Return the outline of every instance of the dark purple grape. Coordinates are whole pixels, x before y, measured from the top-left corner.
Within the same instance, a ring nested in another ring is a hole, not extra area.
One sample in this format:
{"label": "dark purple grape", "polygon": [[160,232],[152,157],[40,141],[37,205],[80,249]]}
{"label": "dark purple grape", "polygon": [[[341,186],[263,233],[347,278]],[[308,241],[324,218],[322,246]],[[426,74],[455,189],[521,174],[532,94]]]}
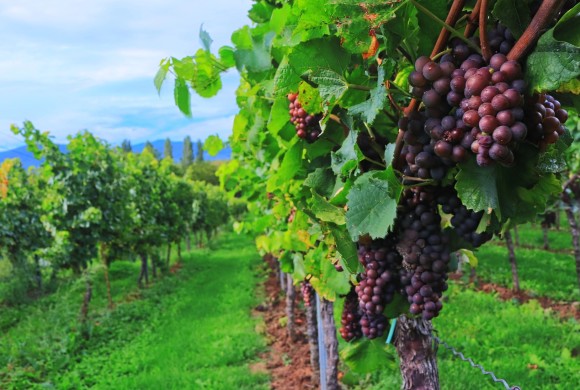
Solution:
{"label": "dark purple grape", "polygon": [[486,115],[480,119],[478,127],[479,127],[481,131],[491,134],[495,128],[499,126],[499,124],[498,119],[494,116],[490,115]]}
{"label": "dark purple grape", "polygon": [[487,115],[496,115],[496,111],[492,105],[491,103],[484,103],[479,107],[478,111],[478,115],[482,118]]}
{"label": "dark purple grape", "polygon": [[422,99],[422,100],[426,107],[432,108],[437,106],[441,101],[441,97],[440,96],[436,91],[432,90],[428,90],[423,94]]}
{"label": "dark purple grape", "polygon": [[480,95],[483,103],[491,102],[494,97],[500,93],[498,89],[494,86],[487,86],[482,90]]}
{"label": "dark purple grape", "polygon": [[508,81],[512,81],[514,80],[521,79],[522,75],[522,70],[520,64],[516,61],[511,60],[513,61],[507,61],[501,65],[500,70],[505,76]]}
{"label": "dark purple grape", "polygon": [[409,82],[412,86],[417,87],[425,87],[427,84],[427,80],[423,77],[422,73],[415,71],[414,71],[410,73],[409,78]]}
{"label": "dark purple grape", "polygon": [[468,110],[470,111],[465,112],[462,119],[465,124],[471,127],[473,127],[477,126],[480,120],[480,117],[477,111],[473,110]]}
{"label": "dark purple grape", "polygon": [[426,80],[433,81],[440,79],[438,78],[441,78],[443,72],[438,64],[432,61],[429,61],[424,65],[422,69],[422,73]]}
{"label": "dark purple grape", "polygon": [[515,123],[515,119],[512,110],[504,110],[497,113],[496,117],[498,121],[501,125],[511,126]]}
{"label": "dark purple grape", "polygon": [[505,126],[498,126],[493,132],[492,136],[495,142],[499,144],[504,145],[508,144],[512,139],[513,135],[511,130],[509,127]]}
{"label": "dark purple grape", "polygon": [[499,94],[495,96],[494,96],[492,100],[491,99],[491,104],[496,111],[500,111],[508,109],[511,106],[510,101],[504,94]]}
{"label": "dark purple grape", "polygon": [[453,151],[453,146],[448,142],[441,140],[435,144],[434,151],[437,156],[445,158],[450,157]]}
{"label": "dark purple grape", "polygon": [[496,71],[500,70],[501,66],[507,61],[507,57],[503,54],[496,54],[491,57],[489,62],[491,67]]}
{"label": "dark purple grape", "polygon": [[424,56],[421,56],[417,58],[415,62],[415,70],[419,72],[422,72],[423,67],[429,62],[430,62],[430,59],[428,57]]}

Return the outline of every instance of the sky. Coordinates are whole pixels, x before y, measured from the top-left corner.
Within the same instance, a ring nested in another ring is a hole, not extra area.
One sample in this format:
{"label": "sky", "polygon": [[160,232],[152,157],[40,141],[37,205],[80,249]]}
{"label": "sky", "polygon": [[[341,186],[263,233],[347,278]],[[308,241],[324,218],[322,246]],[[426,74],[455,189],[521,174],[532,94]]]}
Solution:
{"label": "sky", "polygon": [[0,0],[0,151],[23,145],[22,139],[10,132],[10,124],[20,125],[28,119],[40,130],[50,132],[56,142],[66,142],[66,136],[86,129],[115,146],[128,138],[133,144],[167,138],[180,142],[187,134],[194,140],[217,134],[224,139],[230,135],[236,109],[234,93],[239,81],[237,72],[231,71],[223,76],[223,88],[216,97],[209,99],[192,96],[192,119],[185,118],[173,103],[173,82],[169,78],[159,97],[153,83],[160,60],[169,56],[180,58],[192,54],[202,46],[199,37],[200,26],[213,38],[212,50],[215,54],[220,46],[229,45],[232,32],[250,22],[246,15],[252,4],[252,0],[92,0]]}

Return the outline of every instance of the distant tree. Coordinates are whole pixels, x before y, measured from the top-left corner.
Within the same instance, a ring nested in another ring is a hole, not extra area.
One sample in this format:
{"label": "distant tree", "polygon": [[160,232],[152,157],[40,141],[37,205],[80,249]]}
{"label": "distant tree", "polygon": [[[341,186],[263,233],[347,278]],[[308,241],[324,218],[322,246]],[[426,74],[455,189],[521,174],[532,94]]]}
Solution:
{"label": "distant tree", "polygon": [[219,179],[216,175],[217,170],[219,166],[206,162],[196,162],[189,166],[185,172],[184,177],[189,180],[194,181],[199,181],[214,185],[219,185]]}
{"label": "distant tree", "polygon": [[203,144],[199,139],[197,142],[197,149],[196,162],[202,162],[204,161],[203,154]]}
{"label": "distant tree", "polygon": [[184,171],[193,163],[194,159],[192,143],[191,139],[188,135],[184,140],[183,147],[183,153],[181,163],[182,167]]}
{"label": "distant tree", "polygon": [[164,146],[164,152],[163,157],[165,158],[169,157],[172,161],[173,160],[173,156],[172,145],[171,140],[168,138],[166,138]]}
{"label": "distant tree", "polygon": [[153,144],[149,141],[147,141],[144,148],[144,151],[147,150],[158,160],[161,160],[161,156],[159,151],[154,148]]}
{"label": "distant tree", "polygon": [[127,139],[126,139],[122,141],[121,149],[126,153],[128,153],[132,152],[132,148],[131,141]]}

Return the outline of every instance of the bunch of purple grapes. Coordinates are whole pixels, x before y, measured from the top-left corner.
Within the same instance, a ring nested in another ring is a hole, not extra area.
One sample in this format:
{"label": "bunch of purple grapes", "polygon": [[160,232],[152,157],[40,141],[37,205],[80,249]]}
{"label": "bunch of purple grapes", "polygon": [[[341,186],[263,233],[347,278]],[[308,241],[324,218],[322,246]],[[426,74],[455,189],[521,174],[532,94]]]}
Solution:
{"label": "bunch of purple grapes", "polygon": [[492,234],[488,232],[478,233],[476,231],[481,221],[483,215],[483,211],[476,212],[468,209],[463,205],[456,192],[451,186],[443,190],[441,194],[437,198],[437,203],[441,205],[442,211],[452,215],[451,222],[455,232],[462,238],[476,248],[482,245],[492,238]]}
{"label": "bunch of purple grapes", "polygon": [[440,299],[443,293],[447,288],[447,271],[450,258],[449,245],[449,239],[441,227],[441,219],[439,215],[434,190],[423,187],[416,187],[406,191],[403,196],[402,208],[398,222],[399,226],[399,241],[396,247],[403,258],[403,267],[408,271],[401,274],[401,283],[405,288],[401,291],[411,304],[409,309],[412,314],[422,314],[424,319],[429,320],[437,316],[442,307]]}
{"label": "bunch of purple grapes", "polygon": [[358,257],[365,270],[359,277],[360,281],[355,290],[358,297],[359,307],[363,316],[361,324],[363,333],[368,338],[379,337],[383,332],[388,320],[382,314],[383,310],[393,299],[395,294],[399,288],[399,271],[401,263],[401,257],[395,247],[395,241],[391,236],[385,239],[372,241],[366,244],[359,242]]}
{"label": "bunch of purple grapes", "polygon": [[314,289],[311,284],[307,281],[303,281],[301,285],[301,291],[303,299],[305,306],[310,307],[314,301],[315,297],[315,293]]}
{"label": "bunch of purple grapes", "polygon": [[401,151],[401,157],[405,160],[406,164],[403,169],[403,173],[409,177],[417,177],[423,179],[427,179],[442,180],[447,171],[446,167],[448,163],[436,155],[433,144],[430,137],[425,131],[427,120],[424,113],[414,112],[408,117],[402,118],[399,122],[399,127],[405,131],[404,136],[405,143]]}
{"label": "bunch of purple grapes", "polygon": [[526,123],[529,129],[529,140],[537,144],[541,150],[545,150],[551,144],[555,143],[565,131],[563,124],[568,120],[568,114],[566,110],[562,109],[560,102],[548,94],[535,94],[526,99],[525,113]]}
{"label": "bunch of purple grapes", "polygon": [[339,332],[344,340],[348,342],[354,339],[362,338],[362,331],[360,323],[361,317],[357,294],[352,287],[351,290],[345,298],[341,318],[341,327]]}
{"label": "bunch of purple grapes", "polygon": [[298,100],[298,94],[292,93],[287,96],[290,102],[289,105],[289,110],[291,118],[291,122],[295,125],[297,136],[310,142],[315,141],[321,135],[321,130],[319,122],[321,118],[321,115],[312,115],[307,113]]}

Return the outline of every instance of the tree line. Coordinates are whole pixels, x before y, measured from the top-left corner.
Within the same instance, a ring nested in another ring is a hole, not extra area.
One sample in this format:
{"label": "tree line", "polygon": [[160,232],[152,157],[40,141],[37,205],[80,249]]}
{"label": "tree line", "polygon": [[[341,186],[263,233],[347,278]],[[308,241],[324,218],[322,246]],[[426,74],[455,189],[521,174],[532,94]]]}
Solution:
{"label": "tree line", "polygon": [[86,319],[91,293],[89,266],[98,261],[104,269],[109,305],[113,307],[108,270],[113,261],[121,259],[140,260],[141,266],[137,282],[141,286],[159,273],[168,270],[172,247],[176,248],[180,258],[182,241],[190,249],[192,236],[198,245],[214,236],[220,226],[229,220],[230,214],[239,216],[245,210],[245,203],[237,202],[230,207],[223,191],[211,183],[193,180],[169,157],[159,160],[149,147],[138,154],[130,152],[124,147],[113,147],[86,131],[68,138],[67,152],[62,152],[46,133],[41,133],[29,121],[21,128],[13,126],[11,131],[23,137],[29,150],[42,161],[40,166],[26,171],[18,159],[6,159],[0,166],[0,261],[7,274],[0,300],[7,304],[21,303],[28,297],[45,293],[54,287],[59,275],[67,272],[75,277],[84,277],[88,281],[82,313]]}

